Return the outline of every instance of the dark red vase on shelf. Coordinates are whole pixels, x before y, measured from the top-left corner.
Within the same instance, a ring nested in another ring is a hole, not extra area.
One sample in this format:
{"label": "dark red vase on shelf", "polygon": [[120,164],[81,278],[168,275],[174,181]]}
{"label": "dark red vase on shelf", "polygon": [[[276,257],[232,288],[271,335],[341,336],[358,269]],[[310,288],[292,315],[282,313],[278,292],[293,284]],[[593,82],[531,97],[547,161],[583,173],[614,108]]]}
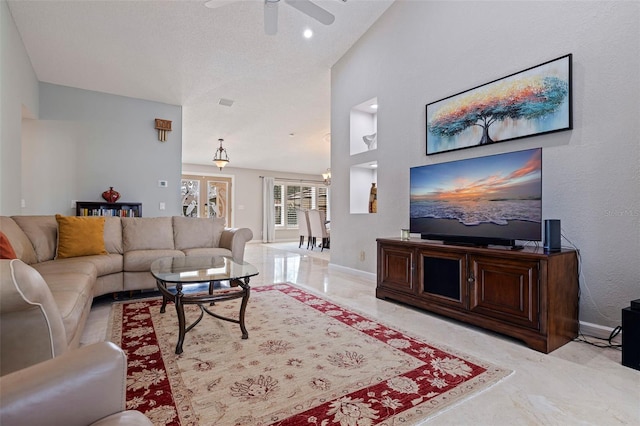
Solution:
{"label": "dark red vase on shelf", "polygon": [[110,189],[106,191],[105,190],[102,194],[103,199],[110,203],[114,203],[120,198],[120,194],[111,187],[110,188]]}

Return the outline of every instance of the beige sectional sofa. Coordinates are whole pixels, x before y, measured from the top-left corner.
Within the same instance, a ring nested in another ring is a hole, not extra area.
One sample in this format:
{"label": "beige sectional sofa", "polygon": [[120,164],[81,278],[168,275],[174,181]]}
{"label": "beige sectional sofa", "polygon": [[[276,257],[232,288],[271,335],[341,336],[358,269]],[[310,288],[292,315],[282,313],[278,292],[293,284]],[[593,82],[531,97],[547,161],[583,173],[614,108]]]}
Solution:
{"label": "beige sectional sofa", "polygon": [[0,260],[0,376],[57,356],[69,349],[79,347],[80,340],[94,297],[129,290],[155,289],[156,283],[149,271],[151,263],[158,258],[167,256],[222,255],[232,256],[236,261],[243,261],[245,245],[253,236],[249,228],[224,228],[223,220],[177,217],[135,218],[104,217],[104,254],[100,254],[61,258],[57,256],[59,219],[53,216],[0,216],[0,231],[7,236],[17,260]]}

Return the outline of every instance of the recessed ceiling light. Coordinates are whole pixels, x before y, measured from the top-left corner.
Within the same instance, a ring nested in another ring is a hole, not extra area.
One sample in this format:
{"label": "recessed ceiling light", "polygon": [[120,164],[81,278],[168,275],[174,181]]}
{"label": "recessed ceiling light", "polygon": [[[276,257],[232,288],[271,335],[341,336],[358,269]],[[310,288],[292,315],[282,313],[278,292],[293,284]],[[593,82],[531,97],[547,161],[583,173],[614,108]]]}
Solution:
{"label": "recessed ceiling light", "polygon": [[305,29],[303,33],[303,36],[308,39],[312,37],[313,35],[313,31],[310,29]]}

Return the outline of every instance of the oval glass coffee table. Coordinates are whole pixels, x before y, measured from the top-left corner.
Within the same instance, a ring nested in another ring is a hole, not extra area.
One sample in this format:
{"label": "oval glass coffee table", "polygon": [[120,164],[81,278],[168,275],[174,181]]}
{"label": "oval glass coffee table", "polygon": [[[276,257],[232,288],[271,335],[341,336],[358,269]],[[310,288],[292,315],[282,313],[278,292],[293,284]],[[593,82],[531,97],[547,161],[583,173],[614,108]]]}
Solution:
{"label": "oval glass coffee table", "polygon": [[[175,353],[180,355],[183,351],[182,347],[186,333],[198,324],[206,313],[219,319],[239,324],[242,334],[242,339],[248,339],[248,333],[244,323],[245,310],[250,296],[249,282],[251,277],[258,275],[256,267],[246,262],[236,262],[231,257],[221,256],[186,256],[184,257],[167,257],[156,260],[151,265],[151,273],[156,280],[158,289],[164,298],[160,313],[165,313],[166,304],[170,301],[175,304],[179,325],[179,333]],[[224,317],[213,312],[204,305],[214,306],[215,302],[231,300],[242,298],[238,319]],[[197,304],[201,311],[198,319],[187,327],[185,322],[184,305]],[[184,285],[197,284],[208,283],[208,293],[183,293]]]}

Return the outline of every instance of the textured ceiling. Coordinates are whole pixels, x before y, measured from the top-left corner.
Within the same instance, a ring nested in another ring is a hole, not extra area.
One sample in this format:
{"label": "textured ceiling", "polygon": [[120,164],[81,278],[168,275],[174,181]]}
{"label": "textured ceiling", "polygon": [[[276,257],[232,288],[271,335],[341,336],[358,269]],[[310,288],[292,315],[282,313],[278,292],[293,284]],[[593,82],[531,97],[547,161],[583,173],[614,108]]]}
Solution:
{"label": "textured ceiling", "polygon": [[[282,1],[278,8],[278,33],[274,36],[265,36],[263,24],[263,2],[259,0],[237,0],[216,8],[207,8],[204,1],[89,1],[40,1],[7,1],[39,81],[183,106],[183,163],[210,164],[218,138],[223,138],[233,167],[319,174],[330,166],[330,68],[366,31],[391,4],[394,0],[318,0],[314,2],[335,15],[335,22],[329,26],[321,24]],[[304,39],[301,34],[306,27],[314,31],[314,38]],[[219,105],[220,98],[234,100],[232,107]]]}

